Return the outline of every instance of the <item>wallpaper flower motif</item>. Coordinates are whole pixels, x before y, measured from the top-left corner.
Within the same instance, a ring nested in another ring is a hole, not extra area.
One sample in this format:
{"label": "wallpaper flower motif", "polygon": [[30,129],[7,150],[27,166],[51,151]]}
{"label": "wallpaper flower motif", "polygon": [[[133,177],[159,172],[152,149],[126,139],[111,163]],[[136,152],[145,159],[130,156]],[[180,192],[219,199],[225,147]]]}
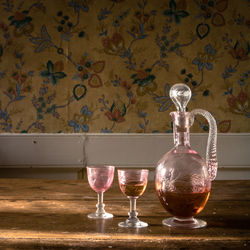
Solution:
{"label": "wallpaper flower motif", "polygon": [[[169,113],[175,109],[169,97],[169,89],[174,83],[183,82],[189,85],[193,93],[188,109],[202,108],[211,112],[216,119],[219,132],[250,132],[249,84],[250,22],[249,16],[250,6],[249,0],[235,1],[229,0],[67,0],[0,0],[1,19],[0,24],[0,131],[15,133],[43,133],[100,132],[105,133],[122,132],[149,133],[172,132],[172,125]],[[201,117],[197,117],[192,132],[203,132],[208,130],[208,124]]]}

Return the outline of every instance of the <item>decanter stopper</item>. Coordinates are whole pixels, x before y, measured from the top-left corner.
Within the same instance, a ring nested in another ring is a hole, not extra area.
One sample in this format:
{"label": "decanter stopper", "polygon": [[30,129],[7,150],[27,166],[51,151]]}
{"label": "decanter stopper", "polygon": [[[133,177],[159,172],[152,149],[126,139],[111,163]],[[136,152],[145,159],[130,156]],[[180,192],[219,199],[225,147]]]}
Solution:
{"label": "decanter stopper", "polygon": [[170,97],[173,102],[175,105],[177,110],[182,112],[186,112],[186,107],[192,95],[191,89],[186,85],[181,83],[177,84],[175,84],[175,85],[171,87],[170,92]]}

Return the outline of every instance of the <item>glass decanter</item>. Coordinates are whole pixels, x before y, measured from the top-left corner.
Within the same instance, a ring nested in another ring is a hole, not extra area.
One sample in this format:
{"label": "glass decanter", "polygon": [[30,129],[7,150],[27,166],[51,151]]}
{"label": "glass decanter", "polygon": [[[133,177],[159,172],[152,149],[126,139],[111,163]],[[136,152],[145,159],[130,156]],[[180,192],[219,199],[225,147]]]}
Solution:
{"label": "glass decanter", "polygon": [[[200,219],[195,219],[194,216],[201,212],[205,205],[209,197],[211,188],[211,181],[215,179],[217,172],[217,166],[218,166],[216,149],[217,131],[216,121],[210,113],[201,109],[196,109],[190,112],[186,112],[186,107],[191,97],[191,90],[186,84],[175,84],[170,90],[170,97],[178,110],[170,113],[173,121],[174,137],[174,148],[164,155],[157,164],[155,175],[155,186],[156,192],[162,205],[173,217],[169,218],[163,220],[162,224],[170,227],[193,228],[198,228],[205,227],[207,223]],[[190,147],[190,137],[189,130],[192,125],[196,114],[204,116],[207,120],[209,125],[209,132],[206,156],[206,161],[195,151]]]}

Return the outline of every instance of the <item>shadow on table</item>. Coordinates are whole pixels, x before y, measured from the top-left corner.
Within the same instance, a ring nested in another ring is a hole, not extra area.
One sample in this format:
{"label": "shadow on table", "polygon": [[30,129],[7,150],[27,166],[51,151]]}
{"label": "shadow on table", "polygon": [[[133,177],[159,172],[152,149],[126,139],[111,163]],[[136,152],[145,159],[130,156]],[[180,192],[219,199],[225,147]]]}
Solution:
{"label": "shadow on table", "polygon": [[64,214],[60,213],[32,213],[18,212],[0,212],[0,230],[26,230],[44,232],[58,232],[81,233],[128,233],[147,234],[164,235],[169,232],[174,235],[175,233],[178,235],[183,232],[184,235],[195,234],[199,235],[203,234],[207,234],[206,230],[214,230],[215,234],[221,231],[221,232],[228,231],[232,233],[236,230],[240,231],[246,229],[250,229],[250,216],[242,216],[234,217],[226,215],[224,216],[220,215],[204,216],[205,217],[200,216],[198,217],[208,222],[208,226],[206,228],[193,230],[173,229],[162,225],[162,220],[168,216],[163,217],[158,215],[152,216],[140,216],[139,218],[149,224],[149,227],[135,231],[135,229],[119,228],[117,223],[126,220],[127,216],[117,216],[114,212],[114,218],[105,220],[88,219],[86,214],[77,213],[73,214],[69,213]]}

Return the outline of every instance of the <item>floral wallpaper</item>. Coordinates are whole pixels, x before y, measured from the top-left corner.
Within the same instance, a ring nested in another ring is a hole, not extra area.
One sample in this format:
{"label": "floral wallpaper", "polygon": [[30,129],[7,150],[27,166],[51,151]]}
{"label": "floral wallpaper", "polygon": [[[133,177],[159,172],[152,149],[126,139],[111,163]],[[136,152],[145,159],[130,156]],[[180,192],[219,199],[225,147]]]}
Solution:
{"label": "floral wallpaper", "polygon": [[[202,108],[211,112],[217,121],[219,132],[250,132],[249,86],[250,72],[249,60],[250,44],[250,0],[244,0],[73,0],[0,0],[0,133],[72,133],[76,132],[133,133],[163,133],[173,132],[169,113],[175,109],[169,97],[169,89],[174,83],[185,82],[192,90],[193,96],[188,106],[189,110],[196,108]],[[208,124],[201,117],[197,117],[192,132],[204,132],[208,130]]]}

